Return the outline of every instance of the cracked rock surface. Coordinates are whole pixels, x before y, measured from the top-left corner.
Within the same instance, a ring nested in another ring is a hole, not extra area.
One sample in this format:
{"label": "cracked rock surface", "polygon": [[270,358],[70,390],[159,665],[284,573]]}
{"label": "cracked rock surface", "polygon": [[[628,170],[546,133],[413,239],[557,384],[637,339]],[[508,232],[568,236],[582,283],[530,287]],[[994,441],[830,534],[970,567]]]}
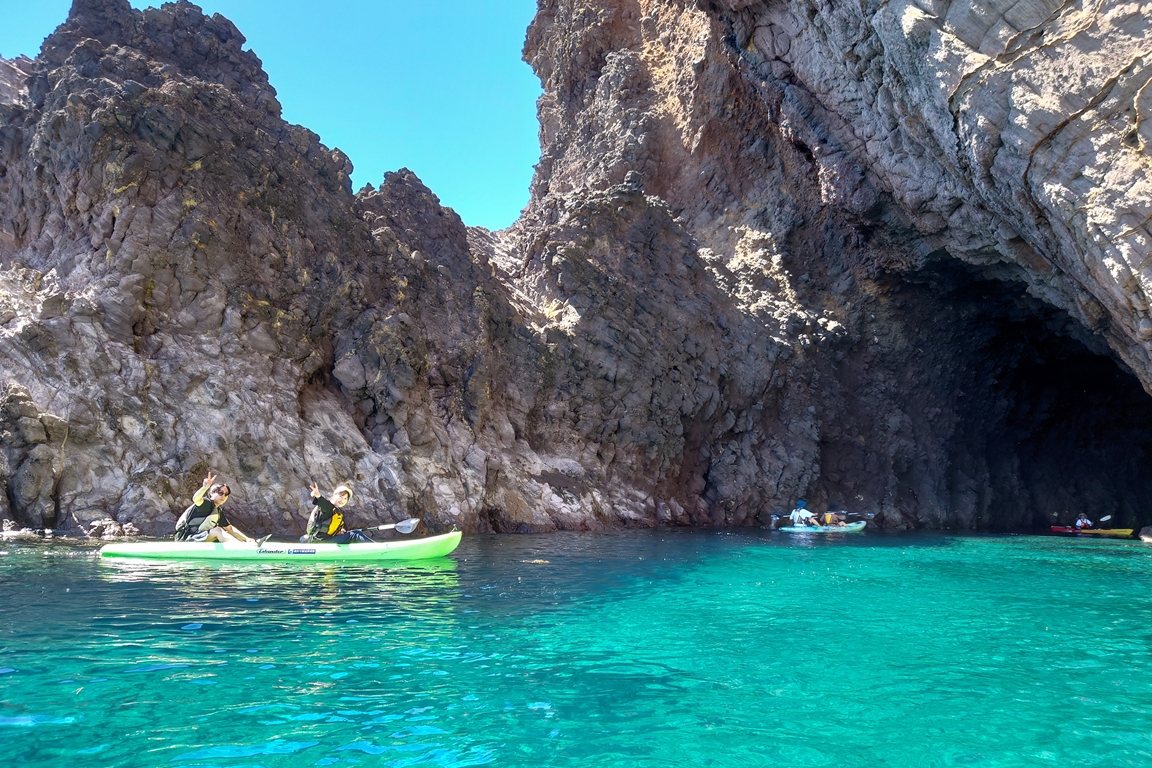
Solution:
{"label": "cracked rock surface", "polygon": [[352,483],[358,524],[420,516],[431,528],[510,532],[634,525],[762,525],[800,498],[873,514],[881,527],[1033,528],[1085,509],[1127,525],[1152,522],[1152,405],[1149,133],[1149,3],[740,0],[541,0],[523,52],[545,86],[539,107],[542,153],[527,210],[504,232],[467,227],[406,169],[353,194],[350,159],[282,118],[274,89],[234,25],[184,2],[136,12],[122,0],[78,0],[35,60],[0,61],[0,428],[0,515],[36,529],[131,523],[147,534],[167,533],[208,469],[232,486],[231,515],[245,530],[299,535],[307,512],[307,483]]}

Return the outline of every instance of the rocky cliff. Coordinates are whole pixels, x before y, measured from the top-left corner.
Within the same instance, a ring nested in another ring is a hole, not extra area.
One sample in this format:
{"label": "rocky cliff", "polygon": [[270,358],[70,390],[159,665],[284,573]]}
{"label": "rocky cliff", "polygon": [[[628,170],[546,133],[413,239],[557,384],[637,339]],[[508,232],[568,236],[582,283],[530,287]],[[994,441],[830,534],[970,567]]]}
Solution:
{"label": "rocky cliff", "polygon": [[0,62],[0,477],[7,491],[0,513],[26,524],[65,527],[112,515],[152,533],[166,532],[209,467],[231,482],[233,517],[254,531],[300,532],[308,482],[352,481],[363,522],[419,515],[433,528],[520,531],[635,525],[761,525],[798,498],[873,513],[883,527],[1026,528],[1084,508],[1131,524],[1152,519],[1152,384],[1149,244],[1148,3],[742,0],[738,1],[542,0],[524,49],[546,90],[539,104],[542,156],[523,218],[502,233],[468,228],[407,170],[352,194],[349,158],[281,119],[274,90],[233,24],[182,2],[139,13],[122,0],[78,0],[35,61]]}

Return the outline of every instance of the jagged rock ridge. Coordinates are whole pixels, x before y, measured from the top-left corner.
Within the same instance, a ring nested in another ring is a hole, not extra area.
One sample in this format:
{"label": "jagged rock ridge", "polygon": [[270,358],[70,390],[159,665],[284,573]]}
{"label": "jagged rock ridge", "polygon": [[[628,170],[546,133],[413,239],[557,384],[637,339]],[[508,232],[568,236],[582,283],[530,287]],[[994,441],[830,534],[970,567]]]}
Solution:
{"label": "jagged rock ridge", "polygon": [[30,525],[66,526],[115,516],[156,534],[167,529],[209,466],[231,481],[236,519],[257,530],[299,531],[307,482],[352,480],[364,521],[420,515],[434,528],[511,531],[622,525],[763,523],[798,497],[874,512],[885,527],[1001,528],[1042,525],[1065,510],[1088,507],[1129,522],[1148,521],[1149,347],[1152,337],[1145,286],[1148,207],[1144,55],[1147,10],[1138,5],[1019,2],[1002,12],[969,2],[541,2],[524,51],[546,88],[540,103],[542,155],[525,216],[502,233],[467,228],[406,170],[352,195],[349,159],[280,117],[274,90],[233,24],[182,2],[140,12],[117,0],[79,0],[36,60],[0,63],[0,372],[4,512]]}

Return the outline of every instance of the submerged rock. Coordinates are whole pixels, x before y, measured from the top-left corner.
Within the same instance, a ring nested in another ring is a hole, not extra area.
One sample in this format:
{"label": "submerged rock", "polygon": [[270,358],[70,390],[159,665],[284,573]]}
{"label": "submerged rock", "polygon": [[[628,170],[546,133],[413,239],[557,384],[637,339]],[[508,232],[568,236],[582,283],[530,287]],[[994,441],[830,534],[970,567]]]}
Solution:
{"label": "submerged rock", "polygon": [[539,103],[543,151],[523,218],[505,232],[469,228],[407,169],[353,195],[348,157],[282,119],[274,88],[232,23],[184,2],[136,12],[123,0],[79,0],[34,61],[0,62],[0,482],[0,512],[30,526],[167,533],[208,470],[232,487],[229,515],[247,531],[301,533],[312,483],[352,482],[358,524],[420,516],[432,529],[530,531],[622,525],[761,525],[799,496],[855,511],[873,509],[881,527],[1004,528],[1046,524],[1051,512],[1074,507],[1111,512],[1118,521],[1147,520],[1152,330],[1143,274],[1150,244],[1143,61],[1136,54],[1148,14],[1138,6],[1020,2],[1001,14],[966,2],[820,5],[802,2],[542,3],[524,48],[546,91]]}

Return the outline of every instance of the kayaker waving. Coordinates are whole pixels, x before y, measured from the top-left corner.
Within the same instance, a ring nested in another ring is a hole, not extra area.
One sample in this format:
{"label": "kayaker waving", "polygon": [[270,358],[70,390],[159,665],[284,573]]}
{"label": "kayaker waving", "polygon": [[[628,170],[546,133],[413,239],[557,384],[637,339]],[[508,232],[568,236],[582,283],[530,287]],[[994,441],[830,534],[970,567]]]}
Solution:
{"label": "kayaker waving", "polygon": [[177,522],[174,537],[177,541],[188,540],[214,542],[244,542],[257,543],[229,522],[221,508],[230,496],[230,489],[226,484],[214,483],[217,476],[209,471],[201,486],[193,495],[193,503],[181,516]]}
{"label": "kayaker waving", "polygon": [[311,542],[320,541],[330,541],[335,543],[368,542],[373,541],[360,530],[346,530],[344,522],[344,514],[340,511],[351,498],[352,492],[348,486],[341,484],[336,487],[329,498],[325,499],[322,495],[317,484],[313,483],[310,487],[313,506],[308,521],[306,531],[306,540]]}

